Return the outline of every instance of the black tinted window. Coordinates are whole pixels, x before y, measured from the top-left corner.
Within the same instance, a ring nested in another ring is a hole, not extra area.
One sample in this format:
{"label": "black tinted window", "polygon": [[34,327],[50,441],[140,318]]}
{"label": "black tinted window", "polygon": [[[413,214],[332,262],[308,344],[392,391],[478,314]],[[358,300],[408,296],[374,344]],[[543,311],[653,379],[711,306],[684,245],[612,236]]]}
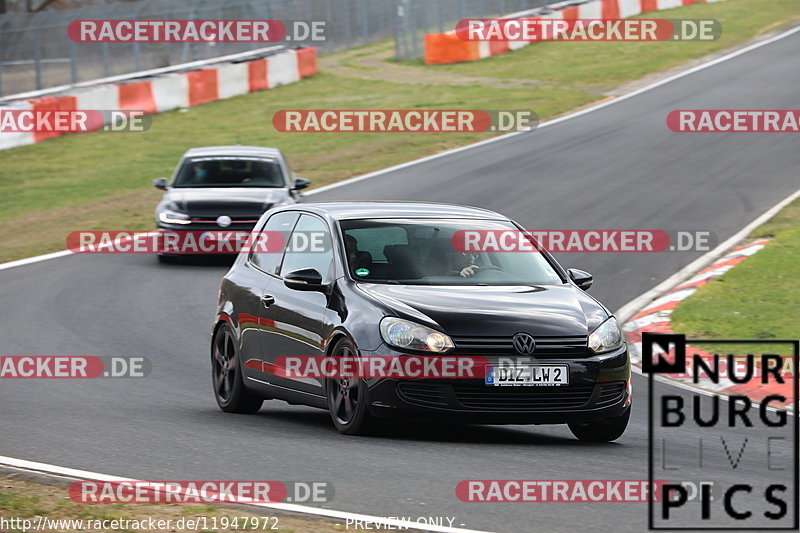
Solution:
{"label": "black tinted window", "polygon": [[172,186],[178,188],[195,187],[283,187],[285,183],[282,169],[278,161],[267,159],[251,157],[204,157],[187,159],[180,168]]}
{"label": "black tinted window", "polygon": [[512,223],[503,221],[461,220],[366,219],[341,221],[349,270],[355,279],[373,283],[391,283],[425,285],[530,285],[563,283],[561,278],[540,252],[492,252],[462,253],[455,248],[452,240],[456,232],[472,230],[493,231],[519,231]]}
{"label": "black tinted window", "polygon": [[[275,214],[271,216],[264,227],[261,232],[279,232],[283,235],[284,239],[288,239],[289,235],[300,213],[289,211]],[[282,248],[280,251],[270,252],[272,253],[254,251],[251,257],[252,262],[263,270],[272,274],[277,274],[284,253]],[[269,238],[269,233],[266,237]]]}
{"label": "black tinted window", "polygon": [[292,236],[287,243],[287,249],[280,272],[282,276],[292,271],[309,268],[316,269],[322,276],[324,284],[332,280],[333,252],[331,246],[331,237],[326,222],[314,216],[303,214],[294,228]]}

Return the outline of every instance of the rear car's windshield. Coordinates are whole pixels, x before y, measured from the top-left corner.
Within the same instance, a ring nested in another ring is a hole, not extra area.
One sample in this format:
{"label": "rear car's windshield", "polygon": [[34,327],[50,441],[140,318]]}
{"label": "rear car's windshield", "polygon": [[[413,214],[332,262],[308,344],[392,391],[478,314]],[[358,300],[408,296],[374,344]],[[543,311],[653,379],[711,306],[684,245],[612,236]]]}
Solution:
{"label": "rear car's windshield", "polygon": [[452,242],[453,235],[460,230],[515,231],[519,229],[509,222],[469,220],[360,219],[341,221],[350,274],[354,279],[371,283],[425,285],[533,285],[562,283],[561,278],[541,253],[533,251],[461,253]]}
{"label": "rear car's windshield", "polygon": [[277,160],[251,157],[203,157],[186,159],[179,170],[176,176],[172,186],[177,188],[194,187],[283,187],[285,183],[282,167]]}

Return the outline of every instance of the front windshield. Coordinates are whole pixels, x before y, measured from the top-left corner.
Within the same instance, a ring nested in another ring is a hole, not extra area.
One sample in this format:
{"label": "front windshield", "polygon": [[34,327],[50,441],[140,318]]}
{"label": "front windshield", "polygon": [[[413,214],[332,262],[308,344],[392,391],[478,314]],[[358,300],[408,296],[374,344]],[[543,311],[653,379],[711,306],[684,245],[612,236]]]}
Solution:
{"label": "front windshield", "polygon": [[199,187],[281,187],[286,186],[281,165],[275,160],[251,157],[203,157],[186,159],[177,174],[172,186],[176,188]]}
{"label": "front windshield", "polygon": [[360,219],[341,221],[349,270],[353,279],[371,283],[421,285],[524,285],[559,284],[564,282],[540,252],[491,252],[461,253],[454,247],[452,237],[458,230],[519,230],[512,223],[500,221],[463,220]]}

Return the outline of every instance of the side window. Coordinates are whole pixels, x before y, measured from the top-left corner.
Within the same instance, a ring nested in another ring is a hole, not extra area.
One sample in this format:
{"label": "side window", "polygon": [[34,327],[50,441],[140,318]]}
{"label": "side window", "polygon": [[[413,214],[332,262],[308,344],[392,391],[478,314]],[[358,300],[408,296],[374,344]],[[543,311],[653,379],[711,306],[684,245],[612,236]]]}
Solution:
{"label": "side window", "polygon": [[300,269],[315,268],[322,276],[324,284],[330,282],[333,276],[333,252],[331,246],[332,242],[330,232],[325,222],[314,216],[303,214],[294,228],[291,238],[287,244],[287,250],[280,271],[281,275]]}
{"label": "side window", "polygon": [[[291,231],[300,213],[291,211],[275,213],[269,219],[261,231],[264,232],[281,232],[287,243]],[[264,252],[252,251],[251,260],[256,266],[269,273],[276,275],[285,251],[281,250],[274,252]]]}

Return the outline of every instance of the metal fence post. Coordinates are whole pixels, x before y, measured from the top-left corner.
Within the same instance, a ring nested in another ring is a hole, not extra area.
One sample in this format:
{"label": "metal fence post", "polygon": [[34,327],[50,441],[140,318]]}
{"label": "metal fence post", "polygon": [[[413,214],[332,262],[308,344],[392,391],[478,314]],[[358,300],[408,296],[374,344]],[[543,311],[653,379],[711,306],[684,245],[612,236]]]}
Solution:
{"label": "metal fence post", "polygon": [[4,46],[3,42],[4,30],[5,21],[0,20],[0,96],[3,96],[3,86],[2,82],[3,76],[3,65],[4,59],[3,54]]}
{"label": "metal fence post", "polygon": [[41,40],[37,37],[35,38],[34,49],[35,75],[36,89],[42,89],[41,62]]}
{"label": "metal fence post", "polygon": [[77,63],[78,59],[77,54],[77,46],[75,42],[70,39],[69,40],[70,66],[71,83],[76,83],[79,81],[78,76],[78,72]]}
{"label": "metal fence post", "polygon": [[369,0],[362,0],[360,8],[362,16],[361,19],[363,41],[362,45],[368,42],[369,34],[369,12],[368,14],[369,6]]}

